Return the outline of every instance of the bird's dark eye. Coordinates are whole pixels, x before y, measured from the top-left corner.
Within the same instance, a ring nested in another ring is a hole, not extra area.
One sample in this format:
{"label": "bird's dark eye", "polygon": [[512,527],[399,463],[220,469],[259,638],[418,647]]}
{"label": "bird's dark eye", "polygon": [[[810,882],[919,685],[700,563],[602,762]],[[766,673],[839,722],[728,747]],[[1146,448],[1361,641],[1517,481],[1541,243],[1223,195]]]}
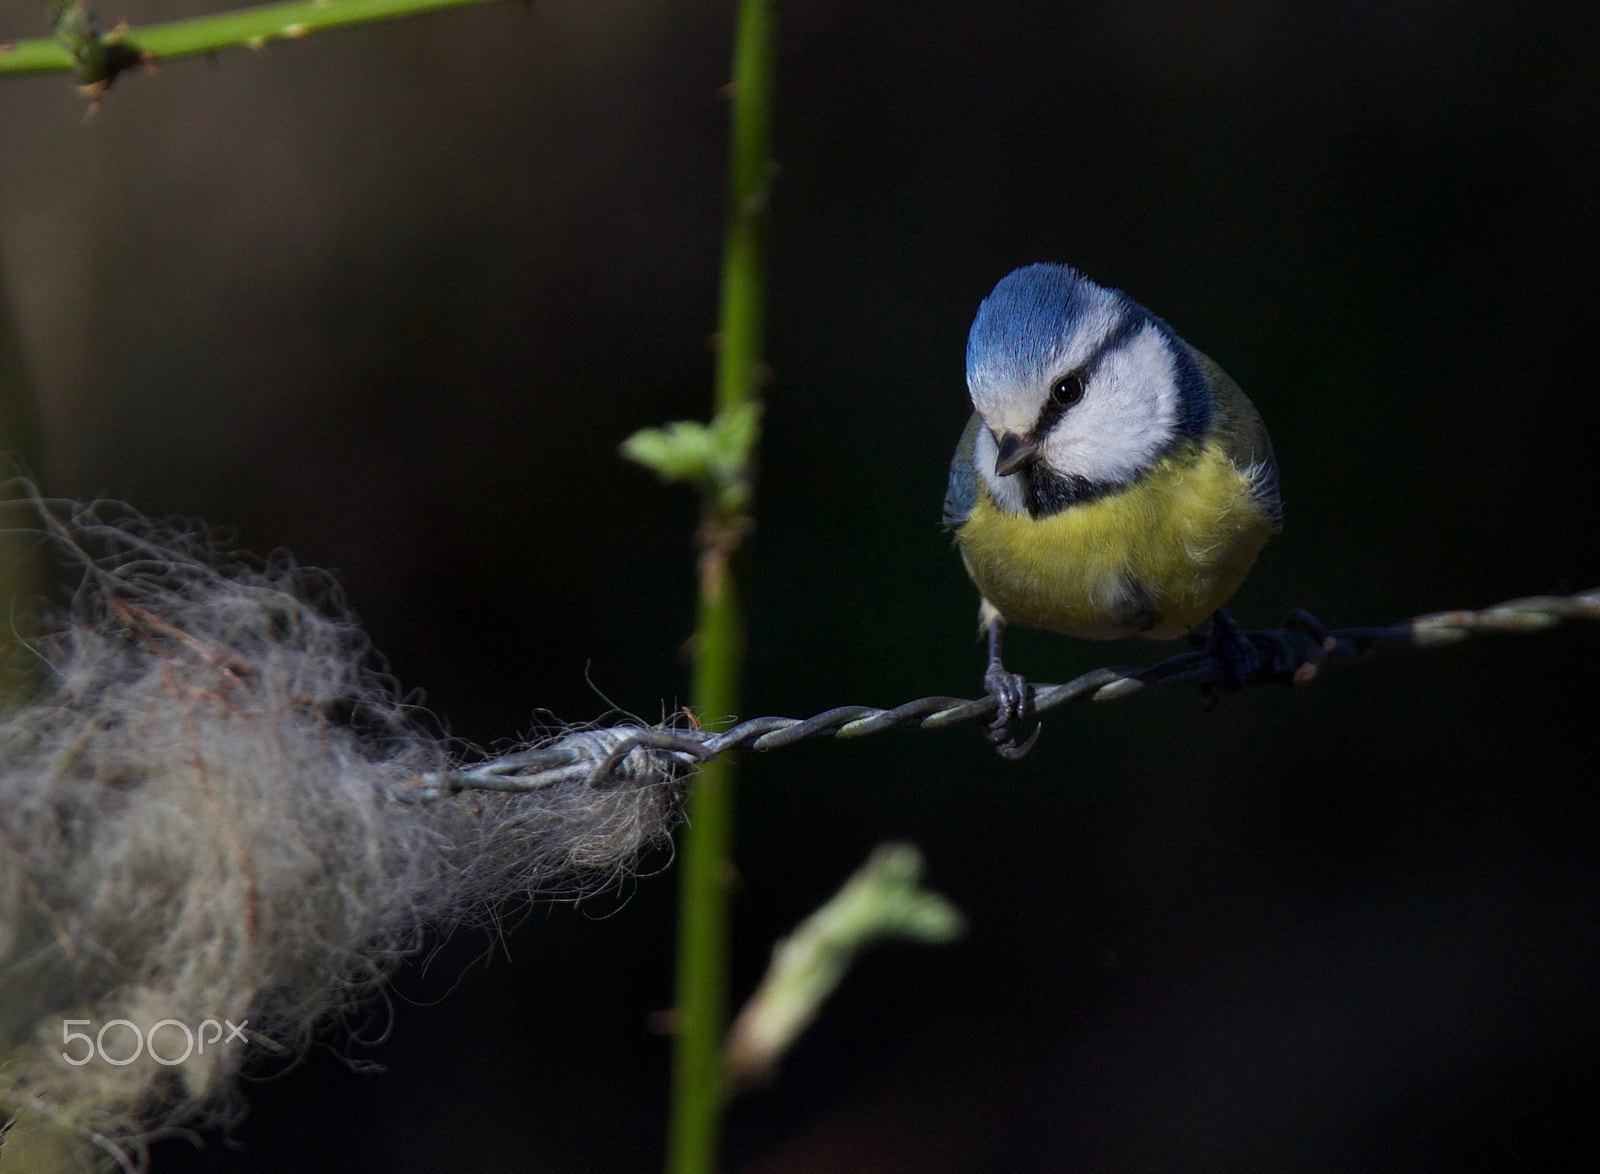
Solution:
{"label": "bird's dark eye", "polygon": [[1062,377],[1053,384],[1051,390],[1051,397],[1054,403],[1062,407],[1070,407],[1081,400],[1085,391],[1085,382],[1083,376],[1077,372]]}

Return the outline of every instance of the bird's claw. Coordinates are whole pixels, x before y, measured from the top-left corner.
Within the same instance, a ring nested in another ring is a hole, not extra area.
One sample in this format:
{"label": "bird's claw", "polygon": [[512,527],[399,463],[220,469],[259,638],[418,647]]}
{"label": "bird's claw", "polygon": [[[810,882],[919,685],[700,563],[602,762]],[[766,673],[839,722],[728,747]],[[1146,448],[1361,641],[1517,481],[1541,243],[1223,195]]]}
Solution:
{"label": "bird's claw", "polygon": [[1304,608],[1295,608],[1287,613],[1282,622],[1284,628],[1300,631],[1311,637],[1324,651],[1331,650],[1336,644],[1327,627],[1314,615]]}
{"label": "bird's claw", "polygon": [[1000,742],[995,732],[991,730],[990,739],[994,744],[997,753],[1002,757],[1012,761],[1020,760],[1027,755],[1038,741],[1042,730],[1042,725],[1036,724],[1029,736],[1020,745],[1016,743],[1014,736],[1008,736],[1004,742]]}
{"label": "bird's claw", "polygon": [[1218,608],[1213,617],[1211,627],[1204,648],[1219,664],[1222,675],[1216,686],[1228,691],[1237,691],[1257,681],[1269,665],[1269,658],[1250,636],[1226,610]]}
{"label": "bird's claw", "polygon": [[985,688],[997,702],[996,715],[987,728],[988,739],[1002,757],[1012,760],[1022,759],[1033,747],[1039,738],[1042,726],[1036,725],[1025,741],[1019,745],[1017,741],[1018,730],[1033,714],[1032,691],[1023,677],[1005,670],[999,663],[992,663],[984,676]]}
{"label": "bird's claw", "polygon": [[[1203,640],[1204,651],[1218,664],[1219,677],[1201,687],[1209,704],[1214,704],[1219,691],[1236,691],[1250,686],[1276,682],[1301,683],[1314,677],[1322,654],[1334,650],[1336,642],[1326,626],[1307,610],[1297,608],[1286,615],[1280,629],[1254,633],[1245,632],[1225,609],[1218,609]],[[1303,639],[1286,638],[1295,634],[1308,639],[1314,647],[1308,650]]]}

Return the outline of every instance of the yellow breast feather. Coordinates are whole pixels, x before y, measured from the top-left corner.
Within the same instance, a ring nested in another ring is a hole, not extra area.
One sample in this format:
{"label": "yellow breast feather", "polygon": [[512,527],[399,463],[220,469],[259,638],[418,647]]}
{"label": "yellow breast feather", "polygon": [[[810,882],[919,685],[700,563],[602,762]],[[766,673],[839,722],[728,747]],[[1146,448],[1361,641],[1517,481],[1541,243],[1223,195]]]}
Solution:
{"label": "yellow breast feather", "polygon": [[1138,634],[1173,639],[1198,625],[1235,593],[1275,526],[1258,491],[1261,466],[1237,467],[1219,443],[1187,444],[1128,487],[1041,518],[997,508],[980,478],[972,512],[955,536],[968,571],[987,603],[1007,619],[1080,637],[1113,638]]}

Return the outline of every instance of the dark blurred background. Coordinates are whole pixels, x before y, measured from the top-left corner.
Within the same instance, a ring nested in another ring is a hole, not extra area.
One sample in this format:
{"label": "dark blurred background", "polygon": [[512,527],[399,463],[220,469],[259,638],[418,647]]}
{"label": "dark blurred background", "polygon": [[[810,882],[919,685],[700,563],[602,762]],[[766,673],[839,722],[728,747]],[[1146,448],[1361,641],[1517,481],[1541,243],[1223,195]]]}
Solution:
{"label": "dark blurred background", "polygon": [[[1349,625],[1600,583],[1595,462],[1600,9],[1584,4],[1099,0],[1074,4],[817,0],[782,11],[771,257],[770,398],[749,578],[748,716],[980,690],[974,595],[937,524],[947,460],[965,418],[964,333],[980,297],[1016,264],[1063,259],[1144,302],[1232,372],[1268,419],[1282,465],[1289,522],[1235,602],[1245,623],[1269,624],[1291,605]],[[421,687],[453,733],[485,743],[531,731],[539,708],[576,721],[617,705],[653,718],[684,700],[696,503],[614,456],[636,427],[707,414],[723,202],[730,3],[545,0],[464,11],[128,77],[93,120],[62,77],[0,84],[0,254],[42,415],[48,493],[122,495],[150,515],[197,515],[336,571],[401,681]],[[753,988],[771,946],[885,838],[914,840],[972,931],[951,949],[885,948],[863,959],[772,1085],[731,1108],[725,1158],[733,1172],[1591,1169],[1600,1163],[1600,825],[1595,629],[1575,628],[1373,660],[1297,690],[1229,697],[1211,713],[1183,694],[1057,713],[1025,763],[999,761],[974,729],[803,746],[745,762],[741,784],[734,994]],[[662,856],[618,895],[536,909],[500,945],[466,932],[401,977],[382,1045],[315,1052],[299,1069],[248,1089],[252,1113],[226,1137],[156,1147],[155,1172],[656,1170],[664,1131],[669,1048],[645,1019],[670,1004],[675,877]],[[1044,681],[1165,651],[1019,633],[1012,666]],[[198,0],[129,0],[103,16],[145,22],[211,9]],[[6,0],[0,37],[38,35],[41,5]]]}

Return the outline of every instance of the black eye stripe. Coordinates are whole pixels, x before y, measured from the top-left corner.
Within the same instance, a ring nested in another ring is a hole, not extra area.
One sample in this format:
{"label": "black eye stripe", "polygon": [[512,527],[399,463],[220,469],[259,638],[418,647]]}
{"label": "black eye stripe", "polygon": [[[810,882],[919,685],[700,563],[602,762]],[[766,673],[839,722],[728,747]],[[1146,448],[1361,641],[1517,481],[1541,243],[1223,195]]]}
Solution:
{"label": "black eye stripe", "polygon": [[1056,377],[1051,381],[1049,394],[1045,400],[1033,429],[1033,436],[1043,438],[1067,412],[1082,399],[1088,378],[1087,373],[1081,368]]}
{"label": "black eye stripe", "polygon": [[[1122,320],[1110,331],[1081,365],[1071,371],[1060,374],[1051,381],[1049,394],[1046,398],[1033,431],[1035,437],[1044,437],[1069,409],[1081,399],[1088,382],[1107,355],[1118,348],[1134,334],[1149,324],[1148,318],[1136,315]],[[1062,384],[1074,380],[1078,381],[1077,395],[1059,399],[1055,392]]]}

